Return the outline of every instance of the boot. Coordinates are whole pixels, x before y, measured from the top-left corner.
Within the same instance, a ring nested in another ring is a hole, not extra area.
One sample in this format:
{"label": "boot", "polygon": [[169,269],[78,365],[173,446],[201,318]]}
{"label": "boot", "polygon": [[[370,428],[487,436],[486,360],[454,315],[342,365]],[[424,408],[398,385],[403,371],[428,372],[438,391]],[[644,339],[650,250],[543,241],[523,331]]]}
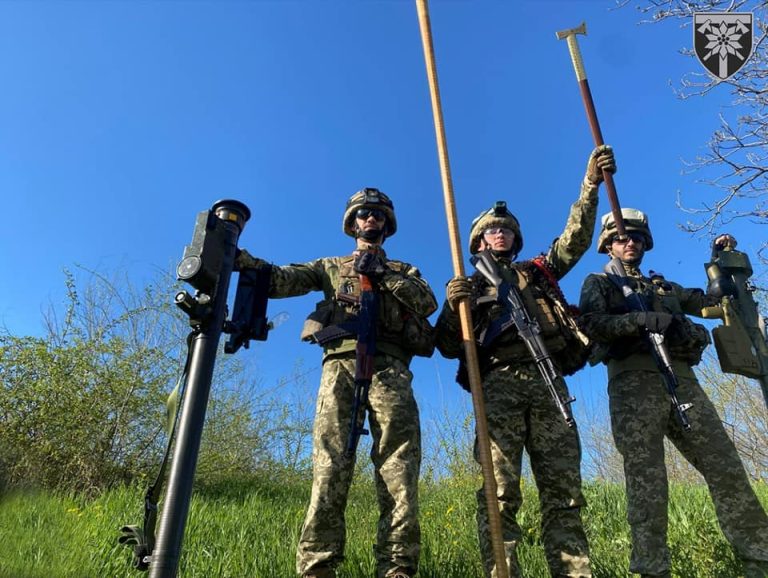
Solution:
{"label": "boot", "polygon": [[312,570],[302,576],[302,578],[336,578],[336,574],[334,569],[330,568],[325,568],[321,567]]}

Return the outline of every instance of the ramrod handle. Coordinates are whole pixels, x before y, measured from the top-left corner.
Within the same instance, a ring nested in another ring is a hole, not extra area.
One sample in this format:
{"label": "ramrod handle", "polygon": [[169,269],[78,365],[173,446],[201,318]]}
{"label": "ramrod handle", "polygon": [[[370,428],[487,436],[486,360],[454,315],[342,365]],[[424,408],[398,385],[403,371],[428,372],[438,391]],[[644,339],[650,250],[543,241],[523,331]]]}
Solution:
{"label": "ramrod handle", "polygon": [[[579,27],[555,33],[558,39],[566,39],[579,86],[588,121],[595,146],[603,146],[604,142],[594,103],[585,70],[576,35],[581,34],[586,35],[586,24],[582,23]],[[618,235],[624,236],[626,232],[622,216],[621,209],[616,190],[613,176],[610,172],[603,170],[603,177]]]}

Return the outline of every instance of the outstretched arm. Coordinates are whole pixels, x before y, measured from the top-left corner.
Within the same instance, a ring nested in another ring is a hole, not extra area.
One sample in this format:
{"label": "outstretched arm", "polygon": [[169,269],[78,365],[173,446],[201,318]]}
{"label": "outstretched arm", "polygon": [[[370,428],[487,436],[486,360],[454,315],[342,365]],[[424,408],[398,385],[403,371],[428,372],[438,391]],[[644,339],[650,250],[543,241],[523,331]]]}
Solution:
{"label": "outstretched arm", "polygon": [[[270,289],[270,298],[279,298],[303,295],[312,291],[323,290],[329,294],[332,290],[328,277],[325,273],[325,259],[320,259],[303,264],[293,264],[285,266],[272,265],[272,271]],[[235,266],[237,270],[255,268],[268,263],[264,260],[253,256],[245,250],[241,250],[236,259]]]}

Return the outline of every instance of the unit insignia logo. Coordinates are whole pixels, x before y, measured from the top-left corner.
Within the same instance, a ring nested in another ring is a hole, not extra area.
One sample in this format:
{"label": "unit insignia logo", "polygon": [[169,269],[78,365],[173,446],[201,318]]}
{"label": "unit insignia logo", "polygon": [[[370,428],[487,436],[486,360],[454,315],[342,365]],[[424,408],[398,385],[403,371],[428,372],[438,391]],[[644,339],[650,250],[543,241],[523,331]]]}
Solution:
{"label": "unit insignia logo", "polygon": [[739,70],[752,54],[753,46],[753,17],[751,13],[736,13],[704,12],[694,14],[694,45],[695,53],[702,65],[714,76],[722,80],[729,78]]}

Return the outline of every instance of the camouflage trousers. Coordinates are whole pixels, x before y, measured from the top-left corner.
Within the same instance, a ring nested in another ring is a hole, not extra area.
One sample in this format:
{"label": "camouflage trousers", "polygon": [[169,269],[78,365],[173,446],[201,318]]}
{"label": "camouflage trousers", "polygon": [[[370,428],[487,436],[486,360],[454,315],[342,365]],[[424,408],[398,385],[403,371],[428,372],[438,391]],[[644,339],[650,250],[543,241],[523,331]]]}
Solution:
{"label": "camouflage trousers", "polygon": [[[523,449],[527,450],[539,493],[542,522],[542,539],[550,571],[553,576],[591,577],[588,542],[582,524],[580,509],[585,503],[581,488],[580,464],[581,448],[576,427],[568,428],[534,365],[502,367],[491,371],[483,379],[488,426],[506,556],[510,577],[521,577],[515,550],[521,539],[521,530],[515,517],[522,504],[521,477]],[[486,576],[496,577],[485,495],[481,487],[477,494],[478,507],[477,516],[479,540]],[[565,395],[565,387],[559,386],[560,395]],[[479,461],[476,442],[475,457]]]}
{"label": "camouflage trousers", "polygon": [[681,403],[692,403],[693,407],[687,412],[692,428],[690,432],[684,432],[671,406],[665,385],[660,375],[652,371],[626,371],[611,378],[608,386],[612,427],[615,444],[623,457],[626,482],[628,515],[632,537],[631,572],[660,576],[670,571],[670,555],[667,543],[668,509],[668,483],[664,457],[664,436],[668,437],[681,453],[704,477],[708,485],[722,531],[744,563],[746,576],[767,576],[759,567],[768,568],[768,519],[751,486],[736,450],[725,430],[715,408],[694,377],[680,377],[677,395]]}
{"label": "camouflage trousers", "polygon": [[[371,452],[380,515],[375,550],[378,578],[383,578],[398,566],[416,572],[420,550],[420,528],[418,518],[418,483],[421,455],[420,425],[417,405],[411,387],[412,374],[404,362],[394,357],[381,354],[376,356],[375,371],[369,393],[368,422],[373,442]],[[309,572],[335,568],[343,561],[346,529],[344,513],[356,459],[345,456],[353,404],[355,359],[352,354],[337,358],[328,358],[324,361],[313,431],[313,482],[310,502],[301,533],[297,555],[297,572],[301,575]]]}

